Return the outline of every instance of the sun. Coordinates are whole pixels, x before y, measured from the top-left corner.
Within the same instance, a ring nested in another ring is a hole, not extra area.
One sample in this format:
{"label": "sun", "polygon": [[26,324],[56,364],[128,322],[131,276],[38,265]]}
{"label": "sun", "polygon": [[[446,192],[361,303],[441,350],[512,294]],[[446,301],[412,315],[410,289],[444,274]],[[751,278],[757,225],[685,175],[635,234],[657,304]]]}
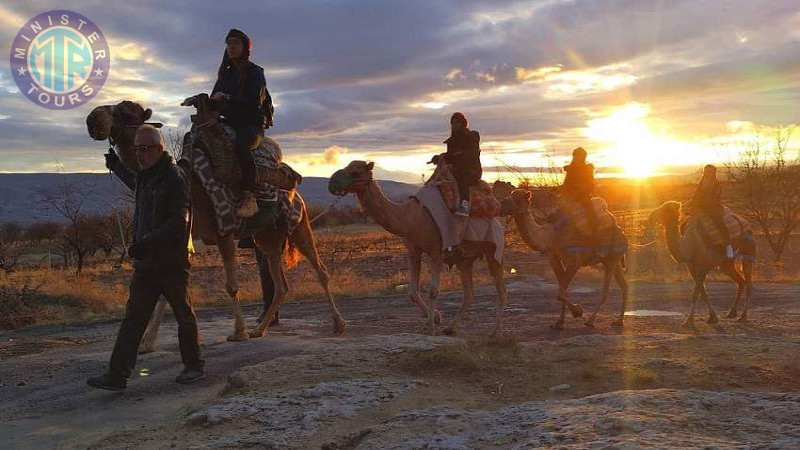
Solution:
{"label": "sun", "polygon": [[587,137],[600,144],[604,150],[606,164],[620,169],[623,176],[628,177],[644,178],[656,174],[664,156],[669,154],[670,140],[653,132],[646,119],[649,113],[649,107],[638,103],[631,103],[615,109],[605,117],[589,120],[584,131]]}

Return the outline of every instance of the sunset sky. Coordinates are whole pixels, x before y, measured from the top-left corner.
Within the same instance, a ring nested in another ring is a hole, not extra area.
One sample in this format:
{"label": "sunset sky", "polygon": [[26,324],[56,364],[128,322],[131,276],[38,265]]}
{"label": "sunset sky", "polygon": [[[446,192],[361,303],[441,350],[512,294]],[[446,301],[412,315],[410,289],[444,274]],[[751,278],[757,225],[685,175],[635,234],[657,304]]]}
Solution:
{"label": "sunset sky", "polygon": [[[773,127],[800,122],[800,2],[788,0],[711,0],[375,1],[143,1],[127,2],[11,0],[0,3],[0,37],[5,55],[0,62],[0,172],[103,171],[104,143],[89,139],[84,118],[94,106],[130,99],[154,110],[153,118],[171,127],[188,128],[190,109],[178,106],[183,97],[211,89],[229,28],[243,29],[254,40],[253,61],[264,67],[276,108],[275,127],[267,132],[282,145],[286,161],[307,176],[327,176],[353,159],[375,160],[379,178],[418,182],[431,155],[443,151],[451,112],[463,111],[481,135],[486,180],[495,178],[500,167],[512,166],[524,173],[549,164],[564,164],[574,146],[583,145],[602,172],[629,175],[692,171],[695,164],[724,161],[758,127],[768,134]],[[8,69],[9,47],[19,28],[31,17],[50,9],[67,9],[82,13],[98,25],[109,39],[112,61],[108,82],[92,103],[70,111],[52,111],[36,106],[19,92]]]}

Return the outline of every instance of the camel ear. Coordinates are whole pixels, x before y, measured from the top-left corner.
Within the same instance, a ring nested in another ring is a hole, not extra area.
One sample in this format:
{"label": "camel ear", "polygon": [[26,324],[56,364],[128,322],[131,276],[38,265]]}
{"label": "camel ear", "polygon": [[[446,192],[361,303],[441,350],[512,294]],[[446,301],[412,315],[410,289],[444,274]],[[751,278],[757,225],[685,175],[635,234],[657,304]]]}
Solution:
{"label": "camel ear", "polygon": [[368,162],[366,166],[366,167],[368,171],[372,171],[374,167],[374,162]]}
{"label": "camel ear", "polygon": [[146,108],[143,115],[143,121],[145,121],[149,120],[152,114],[152,110],[150,108]]}
{"label": "camel ear", "polygon": [[532,192],[528,191],[525,191],[525,195],[527,200],[530,201],[532,198]]}

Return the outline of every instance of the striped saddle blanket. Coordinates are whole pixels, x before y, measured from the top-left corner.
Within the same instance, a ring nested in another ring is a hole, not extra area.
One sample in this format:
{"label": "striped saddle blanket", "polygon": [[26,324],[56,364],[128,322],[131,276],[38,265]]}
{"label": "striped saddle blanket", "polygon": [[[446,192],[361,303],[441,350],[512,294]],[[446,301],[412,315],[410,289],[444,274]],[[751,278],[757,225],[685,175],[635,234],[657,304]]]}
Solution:
{"label": "striped saddle blanket", "polygon": [[[233,232],[239,234],[246,228],[253,228],[247,226],[247,221],[269,222],[263,215],[269,213],[282,218],[287,222],[289,236],[293,233],[302,220],[304,206],[302,198],[296,194],[296,190],[284,190],[259,180],[255,194],[262,213],[251,219],[243,219],[237,216],[236,212],[241,203],[240,193],[229,185],[220,182],[214,176],[214,170],[204,150],[194,143],[191,132],[184,137],[181,159],[185,160],[195,172],[209,196],[215,212],[219,234],[223,236]],[[280,147],[276,145],[263,145],[253,151],[257,168],[267,168],[271,170],[283,170],[284,165],[281,161]],[[278,223],[272,217],[272,223]]]}

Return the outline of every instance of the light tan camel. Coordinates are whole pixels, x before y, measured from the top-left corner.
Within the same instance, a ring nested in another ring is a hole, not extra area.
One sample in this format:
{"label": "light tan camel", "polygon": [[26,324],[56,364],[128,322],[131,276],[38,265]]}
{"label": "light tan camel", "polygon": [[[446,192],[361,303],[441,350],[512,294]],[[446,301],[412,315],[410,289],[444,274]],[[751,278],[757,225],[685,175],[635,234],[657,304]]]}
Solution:
{"label": "light tan camel", "polygon": [[[444,266],[444,258],[440,233],[436,224],[426,209],[415,199],[410,199],[401,203],[394,202],[387,198],[373,177],[374,164],[361,161],[353,161],[347,167],[336,172],[330,179],[334,180],[345,174],[349,184],[341,187],[343,191],[336,194],[355,193],[364,209],[380,225],[389,232],[403,239],[407,251],[409,270],[409,296],[411,301],[418,305],[426,321],[424,332],[433,334],[440,317],[437,307],[440,277]],[[467,308],[474,301],[473,266],[476,259],[485,258],[498,294],[496,323],[494,333],[499,335],[503,329],[503,310],[507,300],[503,274],[502,263],[494,260],[494,247],[488,243],[466,242],[462,244],[465,256],[456,262],[460,274],[464,296],[461,307],[450,325],[443,330],[447,334],[455,334]],[[420,278],[423,254],[429,255],[431,279],[428,305],[422,298],[420,292]]]}
{"label": "light tan camel", "polygon": [[[317,252],[314,236],[304,204],[302,214],[302,221],[291,236],[287,236],[287,229],[269,230],[258,230],[253,236],[255,243],[267,259],[275,287],[275,295],[271,306],[266,315],[253,331],[248,335],[240,304],[235,241],[233,234],[219,236],[215,214],[209,197],[196,175],[182,163],[183,170],[191,174],[192,218],[192,236],[210,245],[217,245],[223,262],[225,277],[225,288],[232,301],[235,319],[234,334],[228,336],[228,341],[240,341],[264,335],[278,308],[287,295],[289,288],[285,273],[285,264],[291,267],[297,263],[301,254],[309,261],[316,272],[330,306],[335,334],[342,333],[346,327],[346,322],[342,319],[329,288],[329,275]],[[110,139],[127,168],[136,167],[134,151],[132,146],[136,128],[149,118],[151,112],[132,102],[124,101],[117,105],[101,106],[94,109],[87,118],[88,133],[96,140]],[[159,320],[163,315],[163,304],[157,309],[141,347],[144,352],[152,350]]]}
{"label": "light tan camel", "polygon": [[720,321],[708,298],[708,294],[705,285],[707,274],[717,267],[737,284],[736,296],[727,318],[737,318],[740,301],[744,295],[744,303],[739,321],[744,322],[748,317],[748,310],[753,288],[752,277],[756,252],[756,245],[750,233],[744,231],[741,238],[734,240],[734,245],[742,255],[741,270],[736,267],[735,260],[725,258],[722,250],[712,248],[703,237],[697,225],[697,221],[690,217],[681,234],[679,227],[681,206],[680,202],[671,201],[665,203],[650,213],[648,222],[652,225],[659,225],[663,228],[667,246],[672,258],[677,262],[686,264],[694,282],[691,297],[691,310],[683,325],[693,328],[696,302],[699,297],[707,304],[709,316],[707,322],[714,325]]}
{"label": "light tan camel", "polygon": [[507,199],[503,200],[503,212],[511,214],[523,241],[532,249],[546,254],[559,285],[557,300],[562,303],[559,319],[551,327],[555,329],[564,329],[566,311],[568,308],[574,317],[581,317],[584,309],[579,305],[571,303],[568,296],[570,285],[580,268],[590,263],[601,262],[604,267],[604,279],[601,296],[591,316],[584,324],[589,327],[593,327],[599,310],[608,299],[611,277],[615,279],[621,291],[622,303],[619,317],[611,323],[616,326],[622,326],[628,299],[628,286],[625,276],[625,254],[611,254],[600,259],[588,252],[566,252],[559,243],[559,236],[553,224],[539,225],[531,214],[531,192],[519,189],[513,191]]}

